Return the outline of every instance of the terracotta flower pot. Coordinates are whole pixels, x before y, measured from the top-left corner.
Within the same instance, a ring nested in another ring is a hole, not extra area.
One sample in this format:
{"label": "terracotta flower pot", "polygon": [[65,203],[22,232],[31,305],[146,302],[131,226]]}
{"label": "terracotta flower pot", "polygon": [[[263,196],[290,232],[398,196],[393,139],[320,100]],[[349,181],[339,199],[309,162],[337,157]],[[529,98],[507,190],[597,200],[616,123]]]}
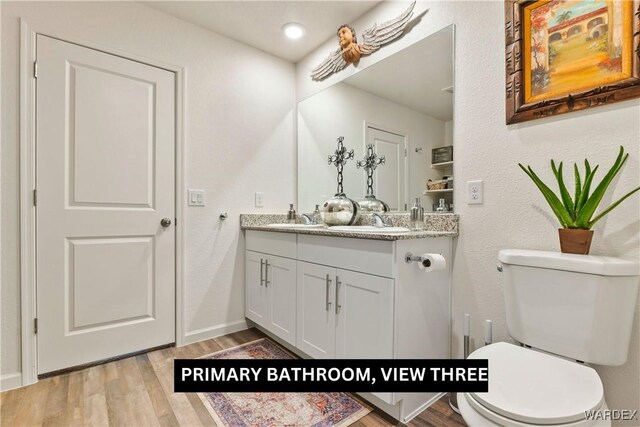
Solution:
{"label": "terracotta flower pot", "polygon": [[559,233],[561,252],[566,253],[580,254],[587,255],[589,252],[593,235],[593,230],[575,229],[563,228],[559,229]]}

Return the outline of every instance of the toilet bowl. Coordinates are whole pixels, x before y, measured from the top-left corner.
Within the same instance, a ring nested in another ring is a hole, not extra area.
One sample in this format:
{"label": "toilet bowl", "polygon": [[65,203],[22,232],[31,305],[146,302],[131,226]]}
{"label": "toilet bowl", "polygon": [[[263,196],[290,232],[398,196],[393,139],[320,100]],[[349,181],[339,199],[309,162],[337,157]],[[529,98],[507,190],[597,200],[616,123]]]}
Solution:
{"label": "toilet bowl", "polygon": [[602,382],[595,370],[584,363],[618,367],[627,361],[638,290],[638,263],[617,258],[514,249],[501,251],[498,256],[503,274],[506,322],[510,336],[524,346],[501,342],[477,349],[468,358],[489,360],[489,390],[485,393],[459,393],[457,397],[461,414],[469,426],[610,426],[611,422],[604,416],[607,409]]}
{"label": "toilet bowl", "polygon": [[469,426],[535,426],[548,425],[559,426],[611,426],[610,421],[587,419],[587,413],[606,410],[602,383],[595,370],[582,364],[512,344],[504,343],[498,343],[479,348],[468,357],[489,360],[489,393],[458,393],[458,403],[462,416]]}

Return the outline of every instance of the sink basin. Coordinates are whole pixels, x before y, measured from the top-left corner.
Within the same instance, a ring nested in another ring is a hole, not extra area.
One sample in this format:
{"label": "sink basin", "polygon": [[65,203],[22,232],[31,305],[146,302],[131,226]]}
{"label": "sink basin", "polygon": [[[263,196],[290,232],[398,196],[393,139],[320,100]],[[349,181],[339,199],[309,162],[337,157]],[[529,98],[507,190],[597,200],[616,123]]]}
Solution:
{"label": "sink basin", "polygon": [[282,223],[278,224],[271,224],[267,225],[268,227],[281,228],[292,228],[305,229],[322,228],[325,226],[322,224],[295,224],[285,223]]}
{"label": "sink basin", "polygon": [[364,233],[378,233],[382,234],[397,233],[403,233],[410,232],[410,229],[403,227],[386,227],[364,226],[333,226],[328,228],[330,229],[328,230],[337,231],[357,232]]}

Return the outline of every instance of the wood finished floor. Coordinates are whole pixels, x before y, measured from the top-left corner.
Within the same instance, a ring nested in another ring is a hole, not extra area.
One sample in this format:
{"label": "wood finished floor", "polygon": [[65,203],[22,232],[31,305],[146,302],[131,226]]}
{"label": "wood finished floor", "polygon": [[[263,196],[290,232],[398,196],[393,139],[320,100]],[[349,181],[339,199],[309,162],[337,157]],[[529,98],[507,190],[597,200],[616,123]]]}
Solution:
{"label": "wood finished floor", "polygon": [[[5,426],[209,426],[216,425],[197,395],[191,394],[173,393],[173,358],[195,358],[239,345],[263,337],[260,331],[251,329],[176,348],[168,348],[41,380],[36,384],[0,393],[0,425]],[[409,426],[459,427],[465,425],[461,417],[451,410],[445,397],[430,407],[409,423]],[[373,412],[351,425],[355,427],[395,426],[377,413]]]}

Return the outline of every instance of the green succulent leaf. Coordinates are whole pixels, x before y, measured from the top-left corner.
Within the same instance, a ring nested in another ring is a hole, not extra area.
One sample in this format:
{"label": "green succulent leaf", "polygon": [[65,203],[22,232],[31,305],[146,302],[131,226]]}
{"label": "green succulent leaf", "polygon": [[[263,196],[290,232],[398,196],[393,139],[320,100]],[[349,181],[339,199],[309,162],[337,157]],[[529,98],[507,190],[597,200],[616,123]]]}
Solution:
{"label": "green succulent leaf", "polygon": [[552,190],[543,183],[530,166],[526,168],[521,164],[518,164],[521,169],[529,176],[541,192],[562,226],[565,228],[575,228],[571,217],[558,197],[554,194]]}
{"label": "green succulent leaf", "polygon": [[564,182],[564,179],[562,171],[563,169],[563,164],[561,161],[556,170],[554,161],[552,160],[551,162],[558,184],[562,201],[566,210],[572,218],[572,221],[575,220],[574,213],[574,204],[572,199]]}
{"label": "green succulent leaf", "polygon": [[603,178],[600,183],[589,197],[576,218],[576,224],[579,228],[588,229],[590,228],[591,219],[594,213],[601,201],[608,187],[628,158],[628,154],[625,155],[622,145],[620,148],[619,154],[611,168]]}
{"label": "green succulent leaf", "polygon": [[593,227],[594,224],[610,212],[625,200],[636,192],[640,191],[640,187],[638,187],[628,193],[599,214],[589,223],[589,228]]}
{"label": "green succulent leaf", "polygon": [[576,204],[576,218],[579,216],[580,212],[584,206],[589,196],[591,184],[600,165],[597,165],[592,171],[589,164],[585,159],[585,166],[586,170],[585,181],[581,194],[580,199]]}
{"label": "green succulent leaf", "polygon": [[578,165],[574,163],[574,176],[575,182],[574,199],[572,199],[564,181],[562,161],[558,165],[551,159],[551,166],[554,176],[558,183],[560,196],[556,195],[538,176],[530,166],[526,167],[519,163],[518,165],[531,179],[538,188],[563,227],[567,228],[590,229],[597,222],[635,193],[640,191],[640,187],[635,188],[594,217],[595,212],[602,200],[608,188],[627,160],[629,155],[624,153],[624,147],[620,146],[618,155],[612,166],[592,192],[591,188],[599,165],[592,168],[588,160],[584,161],[585,172],[583,181]]}
{"label": "green succulent leaf", "polygon": [[581,178],[580,174],[579,169],[576,163],[574,163],[574,169],[575,189],[574,201],[575,201],[573,216],[574,218],[577,216],[578,210],[578,202],[580,198],[581,194],[582,187]]}

